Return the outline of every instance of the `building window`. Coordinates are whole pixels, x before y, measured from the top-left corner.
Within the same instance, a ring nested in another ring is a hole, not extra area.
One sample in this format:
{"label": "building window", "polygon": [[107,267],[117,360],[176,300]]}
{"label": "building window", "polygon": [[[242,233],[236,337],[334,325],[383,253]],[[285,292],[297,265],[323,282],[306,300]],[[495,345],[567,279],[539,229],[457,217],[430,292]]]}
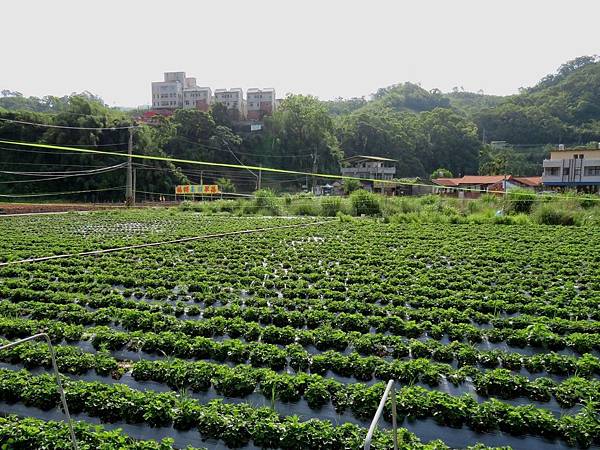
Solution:
{"label": "building window", "polygon": [[557,167],[549,167],[545,168],[545,175],[548,176],[558,176],[559,174],[559,168]]}
{"label": "building window", "polygon": [[589,166],[584,168],[584,175],[587,176],[600,176],[600,166]]}
{"label": "building window", "polygon": [[564,167],[563,170],[563,176],[568,176],[570,173],[570,168],[568,167]]}

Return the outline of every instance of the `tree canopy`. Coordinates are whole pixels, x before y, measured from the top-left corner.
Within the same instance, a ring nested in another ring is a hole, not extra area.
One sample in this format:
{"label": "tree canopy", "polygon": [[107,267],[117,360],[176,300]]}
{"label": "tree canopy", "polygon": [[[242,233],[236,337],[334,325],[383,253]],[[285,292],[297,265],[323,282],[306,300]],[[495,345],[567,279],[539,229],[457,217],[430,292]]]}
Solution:
{"label": "tree canopy", "polygon": [[[288,95],[273,114],[264,118],[261,132],[244,130],[223,105],[215,105],[207,112],[195,110],[178,110],[170,117],[156,116],[151,126],[139,126],[135,132],[135,152],[201,161],[278,168],[304,172],[339,173],[342,158],[356,155],[373,155],[396,159],[398,177],[430,177],[442,168],[457,176],[468,174],[493,174],[507,171],[516,175],[540,175],[542,161],[552,144],[580,144],[600,140],[600,63],[597,56],[583,56],[567,62],[531,88],[522,89],[519,94],[505,97],[468,92],[458,88],[446,94],[437,89],[427,90],[415,83],[401,83],[379,89],[369,98],[361,97],[323,101],[311,96]],[[41,181],[11,172],[84,170],[120,164],[123,158],[92,155],[44,152],[5,146],[2,150],[0,193],[47,192],[78,189],[92,190],[124,185],[125,171],[121,169],[94,175]],[[0,118],[70,127],[107,128],[131,125],[136,112],[128,113],[106,106],[100,98],[88,92],[66,96],[25,97],[19,92],[3,89],[0,93]],[[239,191],[255,189],[259,176],[256,170],[204,169],[196,165],[177,164],[181,171],[168,163],[145,162],[136,164],[138,183],[146,192],[172,192],[173,184],[185,181],[200,182],[231,181]],[[123,152],[127,149],[128,133],[127,129],[102,131],[43,127],[0,121],[0,139],[39,142]],[[119,200],[123,195],[118,190],[79,196],[84,199]],[[305,177],[288,178],[285,189],[297,190],[308,181]],[[493,141],[507,141],[504,147],[486,145]],[[271,186],[279,189],[278,179]]]}

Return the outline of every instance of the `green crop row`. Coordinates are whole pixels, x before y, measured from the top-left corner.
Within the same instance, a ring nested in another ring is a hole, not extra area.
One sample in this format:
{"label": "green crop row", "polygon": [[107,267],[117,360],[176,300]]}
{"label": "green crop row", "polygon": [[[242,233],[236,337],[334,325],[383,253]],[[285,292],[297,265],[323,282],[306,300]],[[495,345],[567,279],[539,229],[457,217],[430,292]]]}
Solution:
{"label": "green crop row", "polygon": [[[244,397],[258,389],[268,398],[278,398],[283,401],[297,401],[303,396],[311,407],[319,407],[325,402],[331,401],[340,413],[350,407],[354,413],[363,418],[372,416],[374,410],[355,411],[353,397],[362,396],[362,391],[369,388],[361,383],[344,384],[338,381],[325,379],[320,375],[301,372],[295,375],[284,373],[280,374],[271,369],[240,365],[234,367],[210,362],[189,362],[182,360],[162,360],[118,361],[105,352],[91,354],[71,346],[55,346],[58,368],[63,373],[82,374],[92,369],[100,375],[118,378],[131,367],[133,378],[139,381],[150,380],[166,384],[176,390],[187,388],[201,392],[212,386],[222,395],[230,397]],[[444,377],[457,386],[471,378],[476,391],[482,395],[510,399],[522,396],[539,401],[548,401],[554,396],[560,405],[566,408],[592,401],[600,401],[600,381],[574,377],[569,378],[559,383],[543,377],[532,380],[504,369],[497,369],[481,372],[469,365],[457,370],[446,364],[434,363],[424,359],[398,362],[384,366],[360,365],[360,359],[350,359],[354,365],[354,374],[360,375],[359,369],[373,370],[379,379],[394,378],[404,383],[413,384],[420,381],[436,387]],[[0,352],[0,360],[13,364],[23,364],[26,368],[51,367],[50,354],[45,343],[27,343]],[[336,360],[332,354],[330,365]]]}
{"label": "green crop row", "polygon": [[[280,417],[270,408],[253,408],[244,404],[226,404],[219,401],[212,401],[206,404],[172,393],[139,392],[123,385],[114,385],[65,380],[66,397],[71,414],[85,413],[107,423],[116,422],[141,423],[154,427],[174,426],[177,430],[189,430],[195,427],[204,438],[220,439],[231,447],[243,446],[252,440],[257,447],[303,450],[307,448],[341,450],[359,448],[367,431],[353,424],[335,426],[328,422],[315,419],[300,421],[296,416]],[[11,403],[22,402],[26,405],[46,410],[58,407],[60,401],[54,378],[48,374],[34,377],[23,371],[19,372],[0,370],[0,400]],[[391,437],[389,432],[377,432],[374,448],[385,449],[390,447]],[[400,438],[403,443],[414,448],[422,448],[417,438],[405,430],[400,430]]]}
{"label": "green crop row", "polygon": [[[249,361],[252,365],[280,370],[288,365],[295,370],[310,370],[316,373],[325,373],[328,369],[343,376],[353,376],[362,380],[368,380],[375,376],[383,379],[398,378],[401,370],[394,367],[404,364],[402,360],[388,361],[380,356],[363,357],[356,353],[345,355],[332,351],[319,354],[310,354],[298,344],[290,344],[283,348],[270,344],[255,342],[245,343],[237,339],[230,339],[220,342],[204,337],[190,337],[182,333],[118,332],[106,327],[89,328],[86,332],[81,325],[70,325],[48,320],[40,321],[22,319],[0,318],[0,334],[12,339],[25,337],[40,332],[47,332],[56,343],[64,340],[75,342],[89,338],[96,349],[144,351],[163,355],[170,355],[185,359],[194,358],[242,363]],[[529,356],[497,350],[481,351],[470,345],[456,342],[445,345],[433,340],[424,342],[414,339],[394,349],[394,356],[398,358],[410,356],[414,358],[428,357],[436,361],[448,363],[455,360],[461,366],[503,367],[510,370],[525,368],[532,373],[547,372],[551,374],[587,377],[600,373],[600,359],[588,353],[579,358],[555,353],[545,353]]]}
{"label": "green crop row", "polygon": [[[0,417],[0,442],[3,450],[38,450],[42,449],[49,450],[63,450],[72,448],[70,432],[67,425],[62,422],[48,421],[32,418],[22,418],[12,416]],[[125,434],[120,430],[108,431],[99,426],[93,426],[80,421],[74,421],[73,426],[79,449],[86,450],[100,449],[111,450],[115,449],[124,450],[171,450],[175,448],[172,444],[173,439],[165,439],[159,443],[151,440],[135,440]],[[187,447],[186,450],[203,450]]]}
{"label": "green crop row", "polygon": [[[118,324],[129,331],[165,331],[180,332],[190,336],[242,336],[247,340],[286,345],[295,342],[305,345],[313,345],[320,350],[333,349],[343,351],[360,339],[367,340],[375,336],[379,344],[393,346],[399,342],[397,336],[418,337],[426,333],[431,339],[440,339],[446,335],[453,341],[467,341],[471,343],[479,343],[486,339],[493,343],[506,341],[509,345],[522,348],[528,346],[558,350],[569,348],[583,354],[600,348],[600,333],[594,332],[595,328],[585,333],[572,333],[562,336],[552,332],[543,324],[533,324],[524,329],[493,329],[481,330],[470,324],[445,322],[437,324],[406,321],[394,316],[384,317],[371,317],[370,322],[364,324],[357,315],[345,314],[336,315],[333,324],[326,320],[311,324],[312,330],[303,330],[301,323],[283,326],[273,325],[261,326],[268,322],[260,312],[265,311],[270,320],[273,312],[264,307],[259,311],[244,308],[237,311],[219,309],[222,314],[199,320],[182,320],[162,314],[113,307],[103,308],[91,312],[76,304],[50,304],[30,301],[17,305],[0,301],[0,314],[12,316],[28,316],[35,320],[52,319],[71,324],[102,325]],[[369,326],[376,322],[380,325],[377,329],[378,333],[368,333]],[[291,315],[283,310],[282,316]]]}
{"label": "green crop row", "polygon": [[[67,401],[72,414],[85,413],[106,422],[124,421],[130,423],[144,423],[152,427],[173,426],[181,431],[196,427],[205,438],[221,439],[230,447],[242,446],[252,440],[255,445],[278,448],[298,448],[299,442],[310,448],[359,448],[364,437],[364,429],[347,423],[338,427],[317,419],[301,422],[294,416],[280,417],[270,408],[253,408],[244,404],[226,404],[219,401],[212,401],[206,404],[172,393],[142,392],[120,385],[64,380]],[[479,432],[505,431],[517,435],[527,434],[563,439],[570,444],[587,447],[600,442],[600,425],[595,409],[590,405],[575,415],[566,415],[556,418],[549,411],[531,406],[511,406],[495,400],[479,403],[468,395],[458,397],[417,387],[404,387],[397,392],[397,408],[401,417],[425,418],[430,416],[441,425],[456,427],[466,425]],[[0,370],[0,400],[11,403],[19,401],[26,405],[46,410],[57,407],[60,403],[55,381],[51,375],[32,376],[25,372]],[[353,410],[375,409],[383,390],[383,385],[374,385],[351,399]],[[389,440],[388,432],[378,435]],[[413,435],[402,433],[408,439],[415,439]],[[385,415],[390,418],[389,404]]]}

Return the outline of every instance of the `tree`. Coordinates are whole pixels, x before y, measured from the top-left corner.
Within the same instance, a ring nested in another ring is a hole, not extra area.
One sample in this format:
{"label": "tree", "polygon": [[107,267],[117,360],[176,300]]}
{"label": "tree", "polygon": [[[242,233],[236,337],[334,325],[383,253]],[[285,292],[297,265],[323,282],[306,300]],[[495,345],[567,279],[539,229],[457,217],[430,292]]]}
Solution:
{"label": "tree", "polygon": [[393,85],[386,88],[381,88],[373,95],[374,101],[398,111],[411,111],[415,112],[428,111],[432,110],[438,107],[450,107],[449,99],[442,95],[441,91],[435,89],[428,91],[416,84],[407,82],[407,83]]}
{"label": "tree", "polygon": [[288,95],[270,119],[266,120],[266,125],[272,152],[287,156],[285,164],[290,165],[298,170],[310,172],[338,172],[343,154],[339,146],[335,133],[334,122],[327,112],[326,108],[316,97],[300,95]]}
{"label": "tree", "polygon": [[345,194],[347,195],[359,189],[361,189],[362,186],[359,180],[351,179],[344,179],[343,184],[343,189]]}
{"label": "tree", "polygon": [[216,124],[224,126],[231,128],[232,127],[232,123],[229,111],[225,105],[221,103],[216,103],[211,106],[210,113]]}
{"label": "tree", "polygon": [[428,151],[417,115],[407,112],[398,112],[389,107],[374,103],[338,120],[338,139],[346,156],[362,155],[381,156],[397,160],[397,173],[401,176],[426,176],[433,167],[430,166]]}
{"label": "tree", "polygon": [[[132,125],[132,119],[124,114],[106,107],[103,103],[84,95],[76,95],[67,98],[63,111],[57,114],[42,113],[27,111],[3,111],[0,107],[0,115],[8,119],[53,125],[59,125],[74,128],[55,128],[37,127],[18,123],[0,122],[0,135],[4,139],[17,141],[38,142],[68,146],[80,146],[97,150],[117,151],[122,152],[127,149],[129,130],[118,128]],[[122,201],[124,193],[122,187],[125,183],[125,168],[116,168],[107,172],[75,177],[43,180],[34,183],[12,184],[0,184],[0,192],[15,194],[70,191],[94,191],[100,189],[110,189],[102,192],[83,192],[68,198],[87,201]],[[24,152],[21,147],[3,153],[3,163],[10,163],[11,171],[32,170],[32,165],[43,167],[44,171],[67,171],[114,166],[124,162],[124,158],[110,155],[82,154],[71,152]],[[137,171],[138,191],[168,193],[172,192],[173,186],[186,179],[169,163],[158,161],[146,161]],[[166,156],[164,152],[154,144],[155,130],[143,126],[135,129],[134,144],[134,153],[158,156]],[[78,129],[74,127],[108,128],[104,130]],[[6,181],[20,178],[8,176]]]}
{"label": "tree", "polygon": [[216,179],[216,184],[218,185],[221,192],[231,193],[235,193],[236,191],[236,186],[230,179],[223,177]]}
{"label": "tree", "polygon": [[427,137],[427,146],[435,167],[444,167],[456,174],[474,174],[478,169],[478,158],[481,145],[477,135],[477,127],[473,122],[449,109],[437,108],[432,111],[421,113],[420,120],[422,131]]}
{"label": "tree", "polygon": [[439,168],[435,170],[431,174],[430,178],[432,179],[443,178],[452,178],[453,176],[452,172],[450,170],[443,168]]}

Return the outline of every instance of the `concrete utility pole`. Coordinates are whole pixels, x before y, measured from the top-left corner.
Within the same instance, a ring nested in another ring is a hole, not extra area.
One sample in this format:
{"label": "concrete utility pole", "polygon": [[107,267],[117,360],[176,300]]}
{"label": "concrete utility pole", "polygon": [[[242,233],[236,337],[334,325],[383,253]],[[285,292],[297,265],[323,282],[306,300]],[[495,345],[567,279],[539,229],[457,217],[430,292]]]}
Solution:
{"label": "concrete utility pole", "polygon": [[127,206],[131,206],[135,203],[133,195],[133,183],[132,162],[133,140],[133,128],[129,128],[128,154],[127,170],[126,183],[126,187],[125,202]]}
{"label": "concrete utility pole", "polygon": [[260,166],[257,183],[257,190],[259,190],[261,189],[262,179],[262,164],[260,164]]}

